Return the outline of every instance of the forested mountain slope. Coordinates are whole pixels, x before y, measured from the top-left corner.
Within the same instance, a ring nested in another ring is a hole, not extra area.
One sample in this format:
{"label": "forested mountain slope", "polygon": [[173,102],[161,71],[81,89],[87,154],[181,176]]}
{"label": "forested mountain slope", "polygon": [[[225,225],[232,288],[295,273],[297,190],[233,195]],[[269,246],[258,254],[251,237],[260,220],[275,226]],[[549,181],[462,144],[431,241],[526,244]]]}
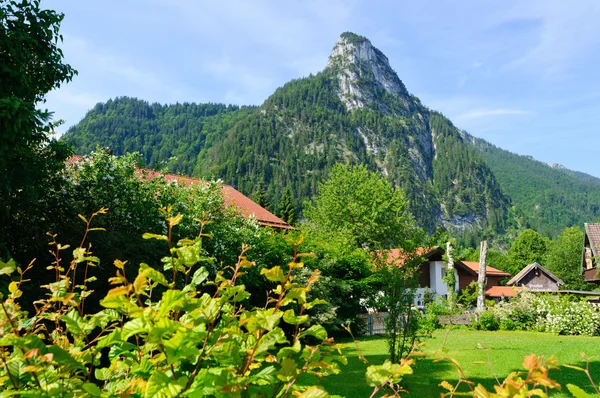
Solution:
{"label": "forested mountain slope", "polygon": [[279,88],[259,109],[190,104],[163,106],[125,98],[98,105],[65,135],[78,153],[88,152],[98,145],[111,147],[116,154],[140,150],[150,167],[167,163],[170,170],[205,177],[218,177],[249,195],[262,184],[276,207],[285,188],[291,188],[299,211],[303,201],[313,196],[319,184],[337,162],[364,164],[373,170],[378,170],[395,185],[403,188],[409,199],[411,210],[421,225],[430,229],[440,224],[461,230],[477,228],[501,231],[505,226],[510,203],[479,153],[472,146],[465,144],[463,135],[447,118],[423,106],[417,98],[409,93],[389,64],[388,59],[365,38],[351,33],[343,33],[337,41],[325,69],[316,75],[292,81]]}
{"label": "forested mountain slope", "polygon": [[219,104],[203,104],[187,103],[170,105],[150,104],[145,101],[127,97],[119,97],[104,103],[99,103],[77,124],[69,129],[63,138],[72,143],[77,153],[85,154],[95,150],[96,146],[109,147],[118,155],[131,152],[141,152],[148,167],[159,167],[185,174],[192,175],[206,154],[205,149],[210,148],[223,139],[225,132],[256,109],[256,107],[242,107]]}
{"label": "forested mountain slope", "polygon": [[483,140],[466,135],[468,139],[481,154],[505,192],[519,208],[521,212],[525,215],[530,226],[545,235],[556,236],[563,228],[572,226],[580,227],[586,222],[596,222],[600,216],[600,179],[581,172],[574,171],[558,166],[551,166],[527,156],[521,156],[499,148]]}

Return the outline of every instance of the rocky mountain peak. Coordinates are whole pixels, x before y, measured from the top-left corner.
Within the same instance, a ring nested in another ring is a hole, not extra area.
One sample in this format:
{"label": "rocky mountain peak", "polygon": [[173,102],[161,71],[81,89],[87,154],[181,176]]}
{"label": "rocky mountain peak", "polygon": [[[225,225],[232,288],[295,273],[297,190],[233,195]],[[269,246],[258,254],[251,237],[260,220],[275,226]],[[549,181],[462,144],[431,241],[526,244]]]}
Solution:
{"label": "rocky mountain peak", "polygon": [[409,94],[404,85],[390,65],[388,58],[365,37],[350,32],[346,32],[341,34],[335,44],[326,67],[336,75],[339,85],[338,96],[349,111],[362,108],[373,104],[378,105],[380,109],[386,113],[393,112],[389,107],[389,101],[380,101],[383,92],[397,96],[403,100],[409,100]]}

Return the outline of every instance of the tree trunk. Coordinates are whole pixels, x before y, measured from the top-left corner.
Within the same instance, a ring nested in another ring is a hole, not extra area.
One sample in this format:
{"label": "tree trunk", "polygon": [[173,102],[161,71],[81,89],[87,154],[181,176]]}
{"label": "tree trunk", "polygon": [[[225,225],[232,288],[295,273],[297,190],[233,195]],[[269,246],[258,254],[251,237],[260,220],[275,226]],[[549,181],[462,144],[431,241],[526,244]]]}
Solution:
{"label": "tree trunk", "polygon": [[486,274],[486,263],[487,251],[488,247],[487,245],[487,241],[482,241],[480,247],[479,273],[478,274],[478,287],[477,308],[477,312],[481,312],[485,310],[485,296]]}
{"label": "tree trunk", "polygon": [[454,265],[452,253],[452,247],[450,243],[451,242],[447,242],[446,247],[446,252],[448,259],[448,263],[446,271],[447,276],[446,278],[448,282],[447,285],[448,290],[447,295],[449,308],[452,310],[454,307],[454,297],[455,291],[456,281],[454,277]]}

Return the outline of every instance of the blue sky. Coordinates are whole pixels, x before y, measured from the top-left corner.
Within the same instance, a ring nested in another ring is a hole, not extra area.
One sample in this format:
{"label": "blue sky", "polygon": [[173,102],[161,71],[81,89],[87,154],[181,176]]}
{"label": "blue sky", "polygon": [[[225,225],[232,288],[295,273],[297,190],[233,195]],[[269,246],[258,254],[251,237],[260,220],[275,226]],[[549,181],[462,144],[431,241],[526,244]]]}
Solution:
{"label": "blue sky", "polygon": [[504,149],[599,176],[598,165],[600,138],[596,119],[600,113],[600,1],[594,0],[406,1],[336,1],[282,1],[106,0],[102,1],[44,0],[42,5],[66,13],[62,27],[64,56],[79,72],[72,82],[49,94],[46,108],[55,111],[55,118],[64,119],[63,131],[80,120],[95,103],[124,95],[159,103],[190,102],[218,102],[240,104],[260,104],[278,87],[289,81],[322,70],[336,39],[345,30],[366,36],[384,53],[410,92],[419,97],[425,105],[445,114],[459,127]]}

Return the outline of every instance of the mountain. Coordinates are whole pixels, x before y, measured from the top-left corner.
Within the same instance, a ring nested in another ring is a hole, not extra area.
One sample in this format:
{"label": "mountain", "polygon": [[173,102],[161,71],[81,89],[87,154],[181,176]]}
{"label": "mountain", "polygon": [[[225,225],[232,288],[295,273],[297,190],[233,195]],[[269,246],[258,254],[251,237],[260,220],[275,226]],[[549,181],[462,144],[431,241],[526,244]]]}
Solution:
{"label": "mountain", "polygon": [[318,186],[337,162],[364,164],[372,170],[378,171],[407,194],[411,210],[421,225],[431,230],[440,224],[459,231],[485,231],[502,233],[512,226],[533,226],[553,236],[562,228],[598,218],[600,181],[580,173],[554,168],[531,159],[509,153],[463,132],[441,114],[425,107],[418,98],[410,93],[391,67],[386,56],[362,36],[346,32],[336,41],[324,71],[292,81],[277,89],[260,107],[238,107],[219,104],[189,104],[161,105],[124,97],[99,104],[65,134],[64,139],[72,142],[76,152],[82,154],[95,149],[97,145],[112,148],[116,155],[139,150],[148,166],[201,177],[220,178],[249,196],[261,186],[276,210],[286,187],[292,190],[297,211],[301,213],[301,204],[315,194]]}
{"label": "mountain", "polygon": [[584,223],[597,221],[600,216],[600,179],[584,173],[571,170],[559,165],[550,165],[536,160],[528,156],[521,156],[499,148],[481,139],[476,138],[465,133],[465,137],[480,153],[507,195],[511,198],[513,202],[526,217],[525,223],[545,235],[556,236],[563,228],[572,226],[581,227]]}
{"label": "mountain", "polygon": [[500,231],[505,227],[510,201],[477,151],[466,143],[461,131],[442,115],[423,106],[417,97],[411,95],[391,67],[386,56],[364,37],[344,32],[336,42],[326,68],[317,75],[291,81],[277,90],[258,108],[238,108],[212,104],[202,105],[190,104],[163,106],[127,98],[119,98],[97,106],[79,123],[68,131],[64,138],[72,143],[77,153],[86,153],[98,145],[111,147],[116,154],[139,150],[150,167],[167,166],[170,170],[205,177],[218,177],[249,195],[262,183],[274,203],[278,203],[285,187],[291,188],[299,211],[302,202],[315,194],[318,185],[337,162],[360,163],[379,171],[395,185],[403,188],[409,199],[411,209],[420,224],[432,230],[439,223],[459,229],[486,228]]}

